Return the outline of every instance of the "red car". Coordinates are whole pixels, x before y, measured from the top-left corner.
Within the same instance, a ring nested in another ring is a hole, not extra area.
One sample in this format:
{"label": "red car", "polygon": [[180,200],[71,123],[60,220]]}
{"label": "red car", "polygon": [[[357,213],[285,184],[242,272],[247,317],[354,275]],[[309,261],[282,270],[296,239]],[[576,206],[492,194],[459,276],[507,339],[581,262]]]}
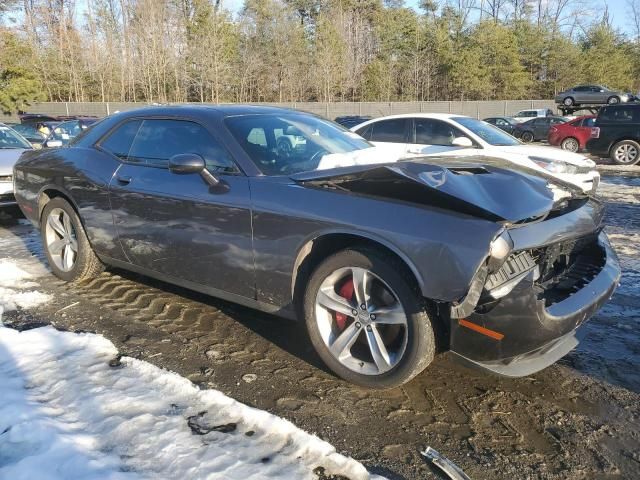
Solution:
{"label": "red car", "polygon": [[547,139],[550,145],[559,146],[563,149],[574,152],[585,149],[586,143],[589,139],[591,134],[591,129],[594,125],[596,116],[591,115],[576,117],[578,118],[563,124],[554,125],[550,128]]}

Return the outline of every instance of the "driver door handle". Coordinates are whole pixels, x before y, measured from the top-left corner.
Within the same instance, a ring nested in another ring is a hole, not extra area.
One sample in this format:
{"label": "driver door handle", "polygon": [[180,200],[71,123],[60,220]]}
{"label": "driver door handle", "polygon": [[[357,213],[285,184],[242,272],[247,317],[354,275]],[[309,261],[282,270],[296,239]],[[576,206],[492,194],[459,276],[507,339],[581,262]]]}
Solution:
{"label": "driver door handle", "polygon": [[123,185],[127,185],[131,182],[132,178],[130,176],[116,175],[116,179],[119,184]]}

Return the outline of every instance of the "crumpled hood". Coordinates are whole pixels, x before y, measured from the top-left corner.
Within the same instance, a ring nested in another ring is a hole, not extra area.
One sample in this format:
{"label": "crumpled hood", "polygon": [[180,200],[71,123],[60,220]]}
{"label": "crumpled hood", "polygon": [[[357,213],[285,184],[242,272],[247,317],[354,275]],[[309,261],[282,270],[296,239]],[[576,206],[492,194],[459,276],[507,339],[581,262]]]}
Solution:
{"label": "crumpled hood", "polygon": [[548,146],[519,145],[517,146],[497,146],[493,148],[499,151],[507,153],[511,155],[521,155],[527,157],[539,157],[552,160],[565,162],[573,165],[585,167],[591,167],[595,168],[595,162],[587,158],[583,155]]}
{"label": "crumpled hood", "polygon": [[293,180],[304,185],[340,190],[363,195],[437,207],[495,221],[519,222],[546,215],[553,207],[553,195],[545,179],[488,163],[486,158],[469,158],[461,159],[426,157],[381,165],[355,166],[319,171],[306,172],[292,176]]}
{"label": "crumpled hood", "polygon": [[0,176],[12,175],[14,165],[17,161],[21,155],[27,149],[0,149]]}

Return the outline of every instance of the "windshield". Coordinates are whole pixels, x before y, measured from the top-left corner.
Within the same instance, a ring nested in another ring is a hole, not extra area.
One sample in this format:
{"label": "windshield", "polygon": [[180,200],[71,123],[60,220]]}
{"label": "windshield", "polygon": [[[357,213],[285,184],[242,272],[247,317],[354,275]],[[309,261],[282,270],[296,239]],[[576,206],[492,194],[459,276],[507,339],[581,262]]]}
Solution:
{"label": "windshield", "polygon": [[16,132],[10,128],[6,126],[0,126],[0,149],[32,149],[31,144],[20,135]]}
{"label": "windshield", "polygon": [[520,142],[516,139],[502,130],[483,121],[467,117],[455,117],[451,119],[466,128],[489,144],[495,146],[509,146],[520,145]]}
{"label": "windshield", "polygon": [[325,155],[347,153],[370,148],[374,146],[354,133],[344,129],[335,124],[313,116],[291,113],[293,114],[247,115],[226,118],[225,122],[231,133],[259,169],[267,175],[284,175],[319,169],[320,162]]}

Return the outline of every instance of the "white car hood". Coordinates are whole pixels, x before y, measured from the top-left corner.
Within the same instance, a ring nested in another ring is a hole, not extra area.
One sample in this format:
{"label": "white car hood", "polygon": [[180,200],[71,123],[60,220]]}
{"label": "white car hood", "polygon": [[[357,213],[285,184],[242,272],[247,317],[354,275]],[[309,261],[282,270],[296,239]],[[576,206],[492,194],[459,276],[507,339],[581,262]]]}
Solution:
{"label": "white car hood", "polygon": [[0,176],[12,175],[14,165],[21,155],[26,149],[0,149]]}
{"label": "white car hood", "polygon": [[363,165],[378,164],[395,162],[402,158],[402,155],[398,148],[391,145],[379,145],[374,147],[342,153],[327,154],[323,156],[316,170],[324,170],[334,168]]}
{"label": "white car hood", "polygon": [[520,155],[528,157],[541,157],[547,159],[564,162],[578,166],[595,166],[595,163],[591,160],[582,155],[552,147],[546,146],[518,145],[514,146],[496,146],[491,148],[511,155]]}

